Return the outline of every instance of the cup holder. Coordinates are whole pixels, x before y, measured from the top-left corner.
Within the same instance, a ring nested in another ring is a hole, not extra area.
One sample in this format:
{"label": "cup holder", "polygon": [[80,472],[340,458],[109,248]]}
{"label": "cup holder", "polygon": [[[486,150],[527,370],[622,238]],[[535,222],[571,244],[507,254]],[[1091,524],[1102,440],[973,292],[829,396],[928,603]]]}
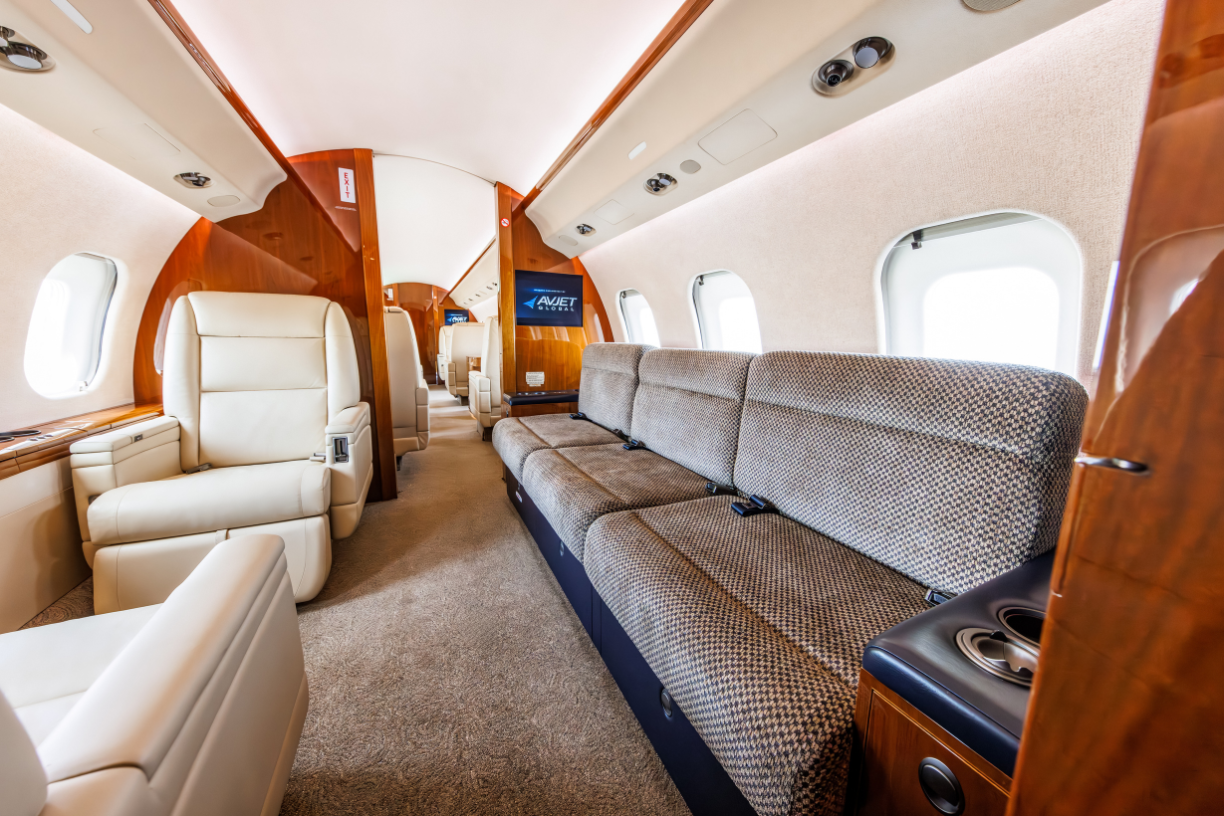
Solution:
{"label": "cup holder", "polygon": [[962,653],[981,669],[997,677],[1027,688],[1031,686],[1038,662],[1038,650],[1019,638],[1012,637],[1002,631],[977,628],[962,629],[957,635],[956,642]]}
{"label": "cup holder", "polygon": [[1040,647],[1043,626],[1046,617],[1044,612],[1030,608],[1018,607],[1007,607],[1000,611],[998,617],[1005,628],[1014,636],[1034,647]]}

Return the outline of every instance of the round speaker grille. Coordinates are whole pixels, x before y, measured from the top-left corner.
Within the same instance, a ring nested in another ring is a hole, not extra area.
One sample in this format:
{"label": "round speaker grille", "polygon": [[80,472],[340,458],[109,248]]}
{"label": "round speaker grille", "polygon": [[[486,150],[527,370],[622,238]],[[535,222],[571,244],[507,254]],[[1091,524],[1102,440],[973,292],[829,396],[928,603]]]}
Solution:
{"label": "round speaker grille", "polygon": [[981,12],[991,12],[1001,10],[1017,3],[1020,0],[961,0],[970,9]]}

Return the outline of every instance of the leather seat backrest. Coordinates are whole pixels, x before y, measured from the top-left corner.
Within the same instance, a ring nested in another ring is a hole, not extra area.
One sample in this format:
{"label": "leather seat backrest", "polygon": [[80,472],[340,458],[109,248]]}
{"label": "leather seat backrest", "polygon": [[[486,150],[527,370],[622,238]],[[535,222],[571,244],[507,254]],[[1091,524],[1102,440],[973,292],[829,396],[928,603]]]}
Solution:
{"label": "leather seat backrest", "polygon": [[446,361],[450,361],[450,349],[453,326],[448,325],[439,330],[439,340],[438,353]]}
{"label": "leather seat backrest", "polygon": [[417,421],[416,389],[420,386],[411,321],[407,313],[397,307],[386,307],[385,312],[385,331],[387,340],[388,370],[391,395],[392,422],[396,437],[415,434]]}
{"label": "leather seat backrest", "polygon": [[490,380],[490,400],[491,406],[500,406],[502,391],[501,361],[502,341],[498,316],[491,316],[486,321],[483,342],[481,373]]}
{"label": "leather seat backrest", "polygon": [[622,343],[595,343],[587,345],[583,352],[579,404],[579,411],[596,423],[609,430],[619,430],[629,434],[632,424],[633,405],[638,383],[638,366],[644,352],[654,347],[645,345]]}
{"label": "leather seat backrest", "polygon": [[639,382],[634,402],[631,435],[652,450],[723,486],[733,485],[733,473],[749,365],[755,355],[739,352],[680,349],[653,349],[645,352],[639,364]]}
{"label": "leather seat backrest", "polygon": [[349,323],[340,305],[319,297],[251,293],[195,292],[179,299],[174,306],[167,331],[163,393],[165,413],[178,419],[181,427],[181,464],[185,471],[206,463],[219,467],[307,459],[324,448],[328,420],[361,400],[355,347]]}
{"label": "leather seat backrest", "polygon": [[482,343],[484,336],[484,325],[479,323],[461,323],[451,326],[452,331],[450,339],[450,359],[456,373],[456,383],[466,383],[468,379],[468,358],[481,356],[483,348]]}
{"label": "leather seat backrest", "polygon": [[0,806],[0,812],[14,816],[37,816],[42,810],[47,798],[47,778],[37,751],[22,723],[4,695],[0,691],[0,788],[4,801]]}
{"label": "leather seat backrest", "polygon": [[1053,371],[1014,365],[865,355],[785,351],[766,353],[754,359],[749,370],[735,472],[735,487],[770,501],[784,514],[928,586],[962,593],[1055,547],[1088,396],[1075,380]]}

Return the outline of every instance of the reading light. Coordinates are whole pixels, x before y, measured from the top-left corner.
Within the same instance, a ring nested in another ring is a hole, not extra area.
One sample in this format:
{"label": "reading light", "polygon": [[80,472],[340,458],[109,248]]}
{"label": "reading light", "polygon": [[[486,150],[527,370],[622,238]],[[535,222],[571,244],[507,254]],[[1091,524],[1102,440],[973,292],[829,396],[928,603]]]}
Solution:
{"label": "reading light", "polygon": [[654,195],[662,195],[671,191],[678,183],[674,177],[666,173],[659,173],[654,176],[646,180],[644,184],[646,191]]}
{"label": "reading light", "polygon": [[643,141],[634,147],[628,154],[628,159],[632,160],[646,150],[647,143]]}
{"label": "reading light", "polygon": [[0,26],[0,58],[0,67],[25,72],[41,72],[49,70],[55,66],[55,61],[44,51],[25,41],[23,37],[13,30],[6,27]]}
{"label": "reading light", "polygon": [[576,230],[579,234],[584,236],[596,233],[596,228],[584,223],[576,226]]}
{"label": "reading light", "polygon": [[190,188],[206,188],[211,186],[212,182],[211,178],[200,173],[196,172],[183,172],[174,177],[181,184]]}

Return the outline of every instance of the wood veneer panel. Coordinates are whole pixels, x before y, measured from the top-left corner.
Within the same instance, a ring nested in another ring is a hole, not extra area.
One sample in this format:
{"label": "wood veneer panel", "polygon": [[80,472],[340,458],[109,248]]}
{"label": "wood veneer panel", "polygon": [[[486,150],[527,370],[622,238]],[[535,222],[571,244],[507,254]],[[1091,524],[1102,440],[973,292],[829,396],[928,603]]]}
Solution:
{"label": "wood veneer panel", "polygon": [[714,0],[686,0],[597,110],[527,196],[517,205],[523,210],[534,201],[540,193],[573,158],[658,63],[711,4]]}
{"label": "wood veneer panel", "polygon": [[[1149,467],[1143,474],[1077,464],[1062,532],[1038,671],[1021,746],[1011,809],[1013,816],[1219,813],[1224,801],[1224,704],[1221,700],[1224,654],[1216,645],[1224,640],[1224,503],[1220,499],[1224,457],[1224,254],[1209,241],[1205,254],[1178,250],[1224,226],[1224,31],[1224,4],[1169,0],[1131,199],[1098,387],[1085,430],[1085,452],[1139,462]],[[1179,308],[1146,284],[1167,276],[1198,282]],[[1151,341],[1136,343],[1138,325]]]}
{"label": "wood veneer panel", "polygon": [[502,339],[502,382],[504,387],[508,384],[517,382],[516,339],[515,268],[513,223],[515,206],[522,197],[506,184],[498,183],[496,187],[496,207],[499,274],[499,289],[498,296],[500,324]]}
{"label": "wood veneer panel", "polygon": [[161,414],[161,404],[140,405],[129,404],[62,419],[28,428],[46,434],[71,431],[52,440],[30,445],[30,439],[13,441],[0,448],[0,480],[51,462],[69,457],[71,445],[81,439],[138,421],[142,421]]}
{"label": "wood veneer panel", "polygon": [[927,816],[938,813],[927,799],[918,781],[918,768],[924,758],[932,757],[941,761],[956,775],[965,797],[964,816],[1002,816],[1006,811],[1011,780],[869,674],[863,670],[860,680],[856,712],[856,729],[864,744],[859,755],[854,783],[856,796],[852,812],[864,816]]}

